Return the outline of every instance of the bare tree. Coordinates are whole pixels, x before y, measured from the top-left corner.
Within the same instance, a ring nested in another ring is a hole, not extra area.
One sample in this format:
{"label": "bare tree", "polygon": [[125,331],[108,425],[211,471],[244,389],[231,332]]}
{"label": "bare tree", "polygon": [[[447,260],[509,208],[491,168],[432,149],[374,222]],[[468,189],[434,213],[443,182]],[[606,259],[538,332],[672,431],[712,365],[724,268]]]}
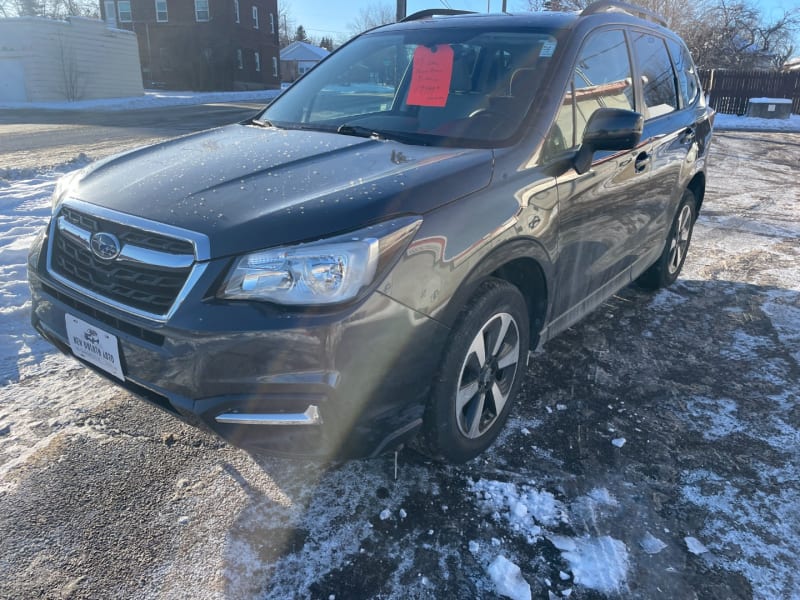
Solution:
{"label": "bare tree", "polygon": [[[661,15],[669,27],[684,39],[698,65],[704,68],[750,68],[779,67],[795,50],[792,40],[800,29],[800,8],[785,10],[780,17],[770,20],[749,0],[635,0],[635,4]],[[552,10],[579,11],[591,4],[592,0],[528,0],[528,10]]]}
{"label": "bare tree", "polygon": [[757,68],[778,67],[790,57],[794,51],[793,38],[800,28],[800,9],[785,11],[777,19],[767,20],[756,7],[744,1],[729,2],[725,0],[719,0],[707,7],[700,15],[698,28],[681,32],[699,66],[707,68]]}
{"label": "bare tree", "polygon": [[348,24],[352,36],[367,30],[381,25],[395,22],[396,18],[396,8],[389,4],[371,4],[360,9],[357,17]]}
{"label": "bare tree", "polygon": [[21,16],[38,16],[59,19],[63,19],[69,16],[81,16],[99,18],[99,3],[94,0],[0,0],[0,15],[8,17]]}
{"label": "bare tree", "polygon": [[290,9],[289,2],[280,2],[278,11],[279,31],[279,43],[281,48],[283,48],[290,44],[294,40],[295,26],[295,22]]}
{"label": "bare tree", "polygon": [[59,32],[58,41],[60,50],[59,55],[61,71],[61,90],[66,100],[71,101],[79,100],[83,96],[85,85],[83,74],[79,69],[78,62],[74,49],[71,44],[65,41],[63,36]]}

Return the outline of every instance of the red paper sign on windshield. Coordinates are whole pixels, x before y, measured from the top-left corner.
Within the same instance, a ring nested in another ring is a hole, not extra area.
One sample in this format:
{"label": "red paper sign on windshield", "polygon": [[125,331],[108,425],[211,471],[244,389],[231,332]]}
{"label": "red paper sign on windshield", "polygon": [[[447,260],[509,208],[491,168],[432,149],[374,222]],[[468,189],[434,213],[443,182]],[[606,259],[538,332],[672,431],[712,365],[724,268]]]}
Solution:
{"label": "red paper sign on windshield", "polygon": [[437,46],[432,50],[425,46],[419,46],[414,50],[411,82],[407,100],[407,104],[412,105],[436,107],[445,107],[451,83],[454,56],[453,49],[447,44]]}

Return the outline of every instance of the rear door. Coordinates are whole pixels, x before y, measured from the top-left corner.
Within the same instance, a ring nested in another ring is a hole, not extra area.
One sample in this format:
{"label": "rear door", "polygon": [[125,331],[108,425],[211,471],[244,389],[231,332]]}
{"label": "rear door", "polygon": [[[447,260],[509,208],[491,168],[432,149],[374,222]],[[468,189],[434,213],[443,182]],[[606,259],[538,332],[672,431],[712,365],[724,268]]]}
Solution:
{"label": "rear door", "polygon": [[649,31],[630,31],[636,76],[641,84],[641,111],[645,118],[644,128],[641,143],[644,154],[643,175],[647,182],[647,191],[637,199],[637,213],[644,218],[641,243],[644,249],[638,271],[647,267],[661,252],[683,191],[681,184],[681,173],[694,137],[691,115],[684,111],[677,91],[677,77],[668,52],[665,39]]}

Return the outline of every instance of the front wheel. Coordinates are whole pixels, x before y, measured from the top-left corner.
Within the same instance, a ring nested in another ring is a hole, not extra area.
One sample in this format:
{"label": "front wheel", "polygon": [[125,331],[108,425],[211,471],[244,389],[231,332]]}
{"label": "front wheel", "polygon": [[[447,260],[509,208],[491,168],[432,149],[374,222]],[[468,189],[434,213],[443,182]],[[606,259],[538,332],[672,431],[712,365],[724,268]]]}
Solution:
{"label": "front wheel", "polygon": [[637,281],[640,286],[649,289],[654,290],[669,286],[675,281],[680,273],[686,257],[691,239],[695,218],[696,202],[694,194],[690,191],[686,190],[672,225],[662,253],[657,262],[641,275]]}
{"label": "front wheel", "polygon": [[431,403],[426,414],[420,447],[427,454],[435,458],[460,463],[470,460],[489,447],[501,430],[520,386],[525,367],[529,341],[529,324],[527,308],[524,298],[516,287],[502,280],[490,279],[483,283],[458,318],[445,351],[439,374],[434,384]]}

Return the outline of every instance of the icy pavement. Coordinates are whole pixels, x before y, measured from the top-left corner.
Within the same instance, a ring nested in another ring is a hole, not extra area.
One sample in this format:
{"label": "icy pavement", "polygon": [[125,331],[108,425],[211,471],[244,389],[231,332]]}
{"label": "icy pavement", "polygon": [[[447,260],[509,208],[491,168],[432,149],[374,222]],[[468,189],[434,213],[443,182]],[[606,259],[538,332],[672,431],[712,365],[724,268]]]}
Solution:
{"label": "icy pavement", "polygon": [[428,598],[461,597],[559,598],[800,598],[796,548],[800,547],[800,388],[800,207],[796,171],[800,158],[800,135],[760,133],[718,133],[713,145],[707,196],[683,276],[675,286],[654,295],[628,288],[533,357],[520,399],[505,432],[491,452],[460,469],[431,464],[410,453],[401,454],[398,480],[394,480],[392,456],[328,467],[278,459],[256,460],[139,402],[55,352],[28,328],[25,250],[49,215],[49,195],[59,171],[25,171],[0,181],[0,563],[0,597],[103,597]]}

